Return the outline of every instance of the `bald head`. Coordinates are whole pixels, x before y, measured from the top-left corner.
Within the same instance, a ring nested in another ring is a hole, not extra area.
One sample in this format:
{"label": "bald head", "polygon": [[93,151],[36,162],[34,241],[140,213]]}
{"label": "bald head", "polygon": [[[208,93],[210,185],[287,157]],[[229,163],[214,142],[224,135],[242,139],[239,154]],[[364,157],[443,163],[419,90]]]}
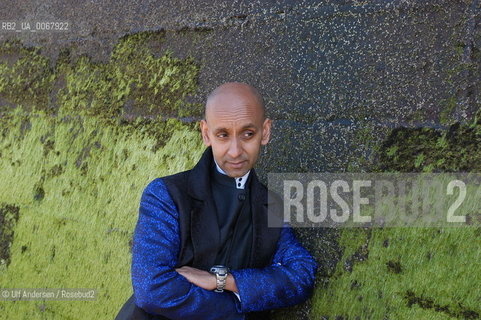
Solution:
{"label": "bald head", "polygon": [[222,85],[215,89],[207,98],[205,113],[205,119],[200,122],[202,137],[205,144],[212,147],[214,159],[221,169],[230,177],[242,177],[253,167],[257,160],[261,145],[266,145],[269,140],[271,128],[271,120],[265,117],[265,113],[263,99],[257,90],[248,84],[236,82],[230,82]]}
{"label": "bald head", "polygon": [[209,110],[220,106],[225,109],[236,107],[231,103],[226,103],[229,101],[235,100],[244,105],[254,106],[260,114],[262,119],[265,120],[265,110],[264,101],[258,90],[249,84],[238,82],[229,82],[221,85],[212,91],[207,98],[204,117],[207,119]]}

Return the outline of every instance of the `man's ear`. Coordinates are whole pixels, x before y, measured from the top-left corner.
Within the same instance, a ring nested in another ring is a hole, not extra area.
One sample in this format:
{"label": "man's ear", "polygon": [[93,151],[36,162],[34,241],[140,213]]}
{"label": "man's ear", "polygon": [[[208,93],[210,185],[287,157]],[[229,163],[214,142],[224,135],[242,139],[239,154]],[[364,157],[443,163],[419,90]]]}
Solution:
{"label": "man's ear", "polygon": [[203,141],[206,146],[210,146],[211,144],[210,139],[208,135],[208,128],[206,120],[201,120],[200,123],[200,128]]}
{"label": "man's ear", "polygon": [[269,142],[270,138],[272,122],[269,118],[264,119],[263,128],[261,143],[262,145],[266,145]]}

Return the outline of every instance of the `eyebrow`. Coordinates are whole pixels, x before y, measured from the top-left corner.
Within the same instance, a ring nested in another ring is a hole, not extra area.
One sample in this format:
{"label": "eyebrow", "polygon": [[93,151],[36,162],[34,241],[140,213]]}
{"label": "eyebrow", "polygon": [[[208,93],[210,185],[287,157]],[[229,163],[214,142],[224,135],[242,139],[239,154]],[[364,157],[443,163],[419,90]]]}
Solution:
{"label": "eyebrow", "polygon": [[[256,129],[256,127],[254,123],[250,123],[245,125],[240,129],[243,130],[252,128]],[[219,127],[221,128],[217,128],[213,131],[215,132],[226,131],[228,131],[228,129],[224,127]]]}

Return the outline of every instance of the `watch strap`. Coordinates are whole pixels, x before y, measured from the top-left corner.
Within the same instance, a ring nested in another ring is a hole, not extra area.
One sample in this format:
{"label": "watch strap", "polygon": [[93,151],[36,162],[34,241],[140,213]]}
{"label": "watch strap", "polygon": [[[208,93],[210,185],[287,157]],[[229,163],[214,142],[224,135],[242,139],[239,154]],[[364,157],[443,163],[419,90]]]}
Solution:
{"label": "watch strap", "polygon": [[210,270],[210,272],[214,274],[216,278],[216,288],[214,291],[219,293],[223,292],[226,285],[227,275],[228,277],[229,270],[227,267],[223,266],[215,265],[217,266],[213,266]]}

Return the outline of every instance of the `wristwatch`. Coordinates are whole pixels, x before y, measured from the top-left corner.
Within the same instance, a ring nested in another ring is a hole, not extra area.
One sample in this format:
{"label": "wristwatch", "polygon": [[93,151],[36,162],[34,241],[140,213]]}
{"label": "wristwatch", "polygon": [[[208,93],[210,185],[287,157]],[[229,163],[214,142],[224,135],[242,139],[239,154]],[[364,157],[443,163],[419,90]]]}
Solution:
{"label": "wristwatch", "polygon": [[226,280],[229,272],[229,268],[225,266],[219,265],[215,265],[210,269],[210,273],[214,274],[216,277],[216,282],[217,288],[213,291],[218,292],[223,292],[226,285]]}

